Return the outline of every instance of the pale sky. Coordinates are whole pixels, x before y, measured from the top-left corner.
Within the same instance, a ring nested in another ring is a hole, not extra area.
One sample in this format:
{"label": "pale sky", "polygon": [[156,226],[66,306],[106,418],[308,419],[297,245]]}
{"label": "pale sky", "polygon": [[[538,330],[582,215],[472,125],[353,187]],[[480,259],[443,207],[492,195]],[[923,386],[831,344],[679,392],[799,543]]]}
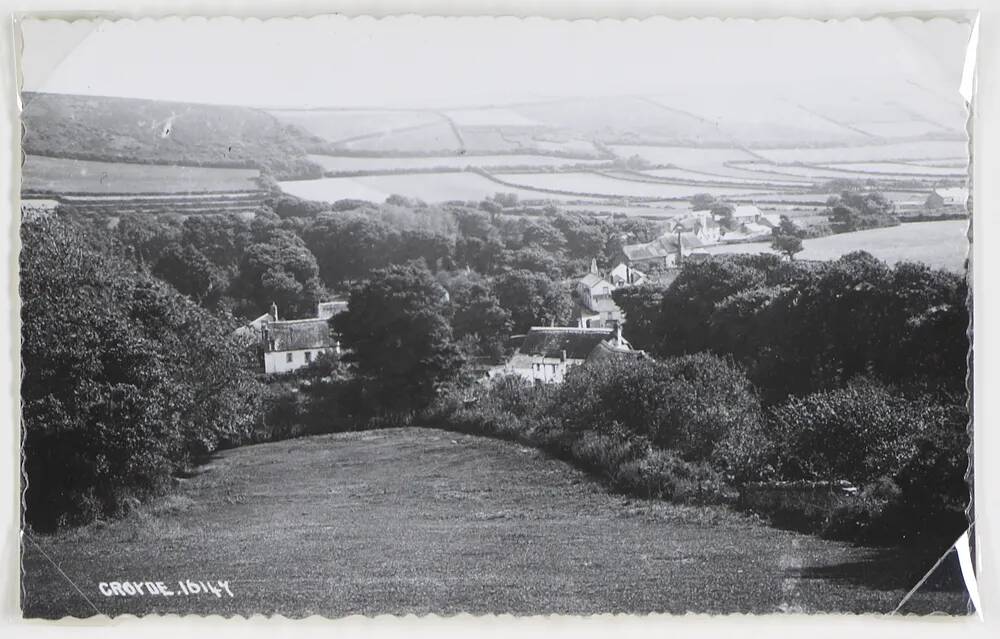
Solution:
{"label": "pale sky", "polygon": [[700,90],[805,92],[835,90],[861,95],[911,81],[941,96],[957,96],[971,25],[950,20],[880,19],[872,21],[730,20],[564,21],[476,18],[351,18],[329,16],[304,20],[175,19],[109,22],[25,21],[22,65],[24,90],[280,107],[349,106],[419,107],[496,104],[550,97],[681,93]]}

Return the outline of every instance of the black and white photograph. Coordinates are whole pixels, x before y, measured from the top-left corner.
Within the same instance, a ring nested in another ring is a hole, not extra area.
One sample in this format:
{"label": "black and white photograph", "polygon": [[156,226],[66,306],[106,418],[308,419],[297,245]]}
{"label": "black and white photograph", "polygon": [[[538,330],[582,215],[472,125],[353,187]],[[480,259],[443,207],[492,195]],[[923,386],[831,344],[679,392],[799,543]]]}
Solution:
{"label": "black and white photograph", "polygon": [[974,14],[839,20],[672,18],[581,20],[503,17],[115,18],[19,18],[20,197],[21,615],[30,619],[158,614],[243,616],[508,615],[860,613],[967,617],[977,612],[971,413]]}

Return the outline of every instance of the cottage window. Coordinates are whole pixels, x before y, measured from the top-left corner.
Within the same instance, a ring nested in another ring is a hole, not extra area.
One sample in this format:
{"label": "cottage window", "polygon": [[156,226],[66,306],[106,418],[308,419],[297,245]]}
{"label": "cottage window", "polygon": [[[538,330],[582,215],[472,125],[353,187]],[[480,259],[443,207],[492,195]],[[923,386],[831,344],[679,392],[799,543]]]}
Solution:
{"label": "cottage window", "polygon": [[313,357],[313,353],[310,351],[306,351],[305,354],[305,361],[307,362],[311,362]]}
{"label": "cottage window", "polygon": [[292,363],[294,358],[294,353],[290,352],[286,354],[286,362],[288,363]]}

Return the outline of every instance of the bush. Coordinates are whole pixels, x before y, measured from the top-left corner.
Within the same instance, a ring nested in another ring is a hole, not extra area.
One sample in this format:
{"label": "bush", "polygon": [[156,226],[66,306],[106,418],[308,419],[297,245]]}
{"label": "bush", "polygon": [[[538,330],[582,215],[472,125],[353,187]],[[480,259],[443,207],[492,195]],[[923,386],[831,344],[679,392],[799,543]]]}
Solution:
{"label": "bush", "polygon": [[589,431],[605,432],[615,424],[635,435],[645,437],[657,447],[676,450],[686,460],[707,461],[717,445],[733,429],[746,429],[759,418],[759,405],[752,388],[741,371],[725,360],[708,354],[696,354],[659,362],[651,360],[611,360],[605,363],[572,369],[560,390],[554,408],[567,429],[580,432]]}
{"label": "bush", "polygon": [[725,498],[725,484],[721,475],[708,464],[703,462],[687,462],[673,451],[650,449],[644,456],[627,460],[616,469],[612,483],[614,488],[623,492],[647,498],[664,499],[677,502],[706,504],[722,502]]}
{"label": "bush", "polygon": [[819,533],[825,537],[877,544],[952,542],[969,525],[965,512],[970,497],[965,475],[968,464],[968,411],[959,403],[944,404],[926,395],[908,395],[865,379],[855,380],[844,388],[792,399],[771,411],[771,419],[749,430],[734,430],[717,451],[718,464],[728,469],[737,482],[764,480],[848,480],[862,489],[856,497],[832,509],[825,507],[790,506],[767,513],[775,524]]}
{"label": "bush", "polygon": [[772,433],[779,474],[783,479],[794,480],[798,479],[835,481],[845,479],[857,485],[867,484],[883,475],[893,476],[912,453],[912,445],[908,435],[921,427],[919,420],[928,408],[870,380],[859,379],[840,389],[816,393],[802,398],[793,398],[772,410]]}

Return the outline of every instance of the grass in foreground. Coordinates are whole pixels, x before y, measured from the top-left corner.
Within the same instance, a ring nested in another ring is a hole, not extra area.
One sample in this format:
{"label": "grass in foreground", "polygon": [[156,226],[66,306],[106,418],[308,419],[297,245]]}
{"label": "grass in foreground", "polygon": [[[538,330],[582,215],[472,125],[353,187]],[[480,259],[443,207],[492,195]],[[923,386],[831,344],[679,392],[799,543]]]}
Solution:
{"label": "grass in foreground", "polygon": [[[320,436],[247,447],[222,453],[168,498],[137,511],[123,521],[23,540],[23,605],[26,617],[47,617],[159,613],[324,615],[430,613],[587,614],[605,612],[890,612],[935,559],[851,546],[776,529],[722,508],[680,506],[613,495],[572,467],[514,443],[417,428]],[[176,582],[181,579],[230,581],[235,597],[103,597],[98,590],[99,582],[130,580]],[[965,598],[959,593],[931,589],[913,598],[904,611],[965,613]]]}

